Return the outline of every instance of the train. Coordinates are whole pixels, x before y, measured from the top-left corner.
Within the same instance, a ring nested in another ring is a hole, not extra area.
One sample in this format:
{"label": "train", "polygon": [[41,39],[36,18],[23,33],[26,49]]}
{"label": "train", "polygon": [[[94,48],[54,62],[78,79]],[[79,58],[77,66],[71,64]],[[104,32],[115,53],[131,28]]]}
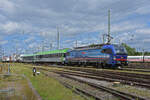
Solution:
{"label": "train", "polygon": [[127,58],[128,62],[150,62],[150,56],[128,56]]}
{"label": "train", "polygon": [[21,62],[34,63],[32,62],[39,63],[55,63],[65,65],[75,65],[82,66],[92,65],[97,67],[101,67],[103,68],[107,66],[107,67],[111,67],[113,68],[124,65],[128,65],[127,56],[128,56],[125,47],[119,44],[96,44],[98,45],[93,45],[78,47],[71,49],[70,48],[54,50],[48,51],[40,52],[33,54],[24,54],[19,57],[21,58],[20,60]]}

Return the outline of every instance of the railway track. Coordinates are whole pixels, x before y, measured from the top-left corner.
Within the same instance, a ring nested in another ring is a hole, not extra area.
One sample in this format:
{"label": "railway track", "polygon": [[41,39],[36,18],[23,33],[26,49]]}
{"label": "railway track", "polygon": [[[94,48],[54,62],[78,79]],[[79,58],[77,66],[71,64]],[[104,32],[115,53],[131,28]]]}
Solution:
{"label": "railway track", "polygon": [[110,82],[119,82],[123,84],[125,84],[139,86],[143,87],[148,88],[150,89],[150,84],[140,83],[131,81],[130,79],[130,81],[128,80],[118,79],[114,78],[114,79],[107,77],[103,76],[99,76],[88,73],[73,72],[67,71],[53,71],[56,73],[61,74],[65,74],[79,76],[83,77],[90,78],[98,80],[102,80]]}
{"label": "railway track", "polygon": [[[129,67],[125,68],[116,69],[114,70],[124,71],[135,72],[139,72],[150,73],[150,69],[142,69],[142,67],[140,68],[136,68]],[[51,66],[60,68],[64,67],[63,68],[73,67],[76,68],[80,68],[78,67],[71,66],[57,65],[48,65],[46,66]],[[90,69],[93,69],[96,70],[101,68],[94,68],[91,66],[89,66]],[[87,68],[89,67],[85,67],[85,69]],[[106,68],[105,70],[107,70]]]}
{"label": "railway track", "polygon": [[138,73],[126,72],[122,72],[118,70],[107,70],[103,69],[105,70],[101,69],[102,70],[96,69],[89,69],[76,67],[72,68],[74,67],[67,67],[63,69],[66,69],[78,71],[81,71],[90,73],[101,74],[108,73],[106,74],[118,75],[122,76],[121,75],[123,76],[132,77],[136,78],[135,77],[146,79],[150,79],[150,74],[144,74]]}
{"label": "railway track", "polygon": [[150,69],[146,69],[138,68],[122,68],[118,70],[128,71],[139,72],[143,72],[150,73]]}
{"label": "railway track", "polygon": [[[97,95],[85,90],[79,88],[69,84],[69,83],[59,80],[58,81],[67,88],[71,89],[73,92],[79,95],[80,95],[87,100],[90,100],[89,96],[90,97],[91,97],[95,99],[96,100],[103,100],[101,97],[97,96]],[[45,76],[49,76],[49,75],[46,71],[48,70],[44,70],[45,72],[42,71],[42,72]]]}
{"label": "railway track", "polygon": [[[81,73],[83,74],[87,76],[86,77],[97,79],[102,80],[108,81],[112,82],[117,81],[124,84],[139,86],[144,87],[150,89],[150,75],[140,74],[133,73],[121,72],[113,71],[101,70],[89,69],[91,70],[84,68],[79,68],[62,67],[68,70],[72,70],[72,72],[73,75],[75,73],[76,75],[78,74],[82,74],[80,73],[78,72],[73,72],[74,71],[78,71],[85,72],[85,73]],[[48,69],[42,68],[40,69],[46,70]],[[66,70],[65,73],[67,73]],[[70,74],[69,71],[68,74]],[[59,71],[54,71],[57,72]]]}
{"label": "railway track", "polygon": [[89,96],[95,99],[96,100],[101,100],[101,98],[97,96],[86,91],[79,88],[73,86],[65,82],[60,81],[58,81],[66,87],[72,90],[74,91],[72,92],[76,92],[75,93],[80,95],[85,98],[85,99],[90,100],[87,96]]}
{"label": "railway track", "polygon": [[[75,80],[81,82],[85,83],[91,86],[99,89],[102,90],[109,92],[114,95],[117,96],[119,96],[121,99],[122,100],[122,99],[127,100],[137,100],[135,99],[140,100],[147,100],[144,98],[140,97],[126,93],[115,90],[108,89],[106,86],[106,88],[102,86],[100,86],[94,83],[89,83],[82,80],[75,79],[71,77],[70,76],[70,75],[83,77],[88,78],[100,80],[115,81],[119,81],[119,78],[118,80],[116,79],[111,79],[110,77],[108,78],[104,77],[100,77],[99,75],[100,74],[101,74],[102,73],[96,72],[99,73],[94,75],[93,72],[94,71],[88,72],[86,70],[82,71],[78,69],[77,71],[81,71],[80,73],[78,72],[74,72],[77,70],[73,71],[75,70],[71,71],[59,71],[55,70],[55,71],[53,70],[52,72],[54,72],[61,75],[64,77],[67,77]],[[136,82],[130,81],[127,82],[127,80],[122,80],[121,83],[125,82],[123,83],[127,84],[134,83],[135,85],[147,87],[149,88],[150,86],[148,84],[138,83],[140,81]],[[40,70],[50,71],[51,72],[51,71],[47,69],[45,68],[40,68]],[[120,74],[119,72],[118,74]],[[146,77],[148,77],[147,75]],[[98,98],[97,100],[99,100]],[[112,91],[114,92],[111,92]]]}
{"label": "railway track", "polygon": [[112,81],[110,82],[117,81],[118,81],[124,84],[126,84],[140,86],[150,89],[150,75],[146,74],[133,73],[123,72],[115,71],[117,70],[111,71],[109,69],[109,71],[105,69],[103,70],[104,69],[100,70],[101,69],[88,68],[72,67],[65,67],[67,66],[63,67],[55,65],[57,66],[54,67],[58,66],[56,67],[67,69],[67,70],[80,71],[85,72],[92,76],[95,76],[96,79],[96,76],[99,77],[99,80]]}
{"label": "railway track", "polygon": [[[60,71],[53,71],[58,74],[59,74],[63,77],[71,79],[82,83],[88,84],[88,85],[97,89],[101,91],[104,91],[113,95],[122,100],[146,100],[145,98],[129,94],[129,93],[122,92],[114,89],[103,86],[92,82],[90,82],[80,79],[73,77],[71,76],[77,76],[89,78],[88,76],[86,76],[82,74],[75,74],[74,72],[74,75],[71,71],[70,74],[68,71],[67,73]],[[92,94],[89,93],[89,92],[82,90],[78,88],[79,89],[75,89],[89,96],[93,96],[92,97],[96,99],[94,100],[101,100],[101,98]],[[65,85],[65,86],[71,88],[73,87],[69,85],[68,86],[66,82]],[[94,79],[93,78],[93,77],[90,77],[90,78]],[[45,71],[47,71],[46,69]]]}
{"label": "railway track", "polygon": [[66,74],[61,74],[61,76],[75,80],[80,82],[85,83],[95,88],[100,90],[101,92],[102,90],[111,94],[121,99],[126,100],[146,100],[144,98],[133,95],[119,91],[106,87],[92,82],[88,82],[84,80],[72,77]]}
{"label": "railway track", "polygon": [[149,88],[150,88],[150,84],[149,86],[150,82],[150,75],[139,74],[131,73],[120,72],[114,71],[109,71],[103,70],[105,71],[101,70],[103,71],[98,70],[97,72],[97,70],[93,70],[79,69],[74,69],[70,68],[72,69],[69,68],[70,70],[79,71],[90,73],[91,75],[103,77],[107,78],[116,79],[123,80],[128,83],[132,83],[137,85],[142,86]]}

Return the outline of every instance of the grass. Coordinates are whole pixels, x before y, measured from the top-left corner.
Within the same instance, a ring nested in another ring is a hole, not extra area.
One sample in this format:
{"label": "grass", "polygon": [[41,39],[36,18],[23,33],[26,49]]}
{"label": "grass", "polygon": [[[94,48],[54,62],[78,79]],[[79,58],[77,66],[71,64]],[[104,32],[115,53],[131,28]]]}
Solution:
{"label": "grass", "polygon": [[28,77],[34,87],[40,95],[41,96],[43,100],[84,100],[83,98],[78,95],[75,94],[70,90],[66,88],[62,85],[56,80],[52,78],[47,77],[41,73],[40,75],[34,77],[33,75],[32,77],[32,69],[29,68],[24,66],[23,64],[14,64],[16,65],[11,67],[11,71],[14,73],[21,74],[23,74]]}
{"label": "grass", "polygon": [[[9,99],[14,100],[23,100],[25,98],[28,100],[37,100],[37,98],[30,87],[29,88],[28,82],[25,78],[21,76],[11,75],[10,76],[6,75],[0,75],[0,84],[1,82],[0,86],[0,90],[6,91],[8,92],[1,92],[0,95],[0,100],[9,100],[7,99],[11,100]],[[11,91],[8,90],[12,89],[11,90]]]}

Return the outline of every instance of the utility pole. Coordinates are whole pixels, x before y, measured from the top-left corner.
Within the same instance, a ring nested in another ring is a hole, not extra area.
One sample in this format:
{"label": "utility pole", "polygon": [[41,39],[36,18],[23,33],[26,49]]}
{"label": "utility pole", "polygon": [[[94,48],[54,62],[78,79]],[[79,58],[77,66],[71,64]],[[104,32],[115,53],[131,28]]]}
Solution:
{"label": "utility pole", "polygon": [[105,41],[105,34],[102,34],[102,35],[103,45]]}
{"label": "utility pole", "polygon": [[45,46],[44,41],[43,39],[42,48],[42,53],[44,50],[44,44]]}
{"label": "utility pole", "polygon": [[2,47],[0,45],[0,62],[2,59]]}
{"label": "utility pole", "polygon": [[144,62],[144,48],[143,50],[143,64]]}
{"label": "utility pole", "polygon": [[52,43],[50,43],[50,51],[52,48]]}
{"label": "utility pole", "polygon": [[60,48],[59,44],[60,40],[60,36],[59,33],[60,35],[59,31],[59,27],[57,25],[57,48],[58,50]]}

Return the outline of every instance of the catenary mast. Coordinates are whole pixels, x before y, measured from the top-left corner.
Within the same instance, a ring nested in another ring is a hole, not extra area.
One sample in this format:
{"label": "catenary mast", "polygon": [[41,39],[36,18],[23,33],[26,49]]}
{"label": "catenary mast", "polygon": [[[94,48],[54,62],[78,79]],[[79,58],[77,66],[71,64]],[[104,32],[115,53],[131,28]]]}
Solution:
{"label": "catenary mast", "polygon": [[107,42],[109,45],[111,41],[110,30],[110,8],[108,11],[108,29],[107,40],[108,40]]}
{"label": "catenary mast", "polygon": [[60,49],[59,43],[60,41],[59,31],[59,27],[57,25],[57,49]]}

